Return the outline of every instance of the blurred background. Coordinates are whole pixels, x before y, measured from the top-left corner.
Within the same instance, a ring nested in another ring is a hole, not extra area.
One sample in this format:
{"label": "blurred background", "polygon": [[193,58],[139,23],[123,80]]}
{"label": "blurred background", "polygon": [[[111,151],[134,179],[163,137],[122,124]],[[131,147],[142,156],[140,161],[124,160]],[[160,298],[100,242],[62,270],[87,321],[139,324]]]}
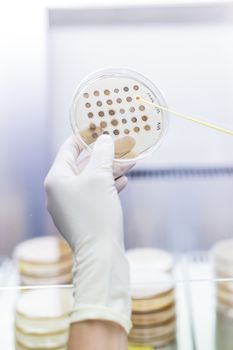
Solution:
{"label": "blurred background", "polygon": [[[52,234],[56,232],[46,212],[43,180],[60,145],[71,133],[69,118],[69,108],[72,95],[79,82],[88,74],[98,69],[115,66],[130,68],[143,74],[154,82],[162,92],[169,107],[184,113],[200,117],[205,120],[233,129],[233,1],[201,0],[93,1],[17,1],[8,0],[0,3],[0,229],[0,256],[10,255],[18,242],[32,237]],[[182,252],[207,249],[218,240],[232,236],[233,228],[233,138],[171,116],[169,130],[165,142],[152,156],[138,163],[130,175],[128,188],[121,194],[125,217],[126,247],[144,246],[159,247],[176,252]]]}
{"label": "blurred background", "polygon": [[[135,70],[149,78],[162,92],[168,106],[175,110],[233,130],[233,0],[56,0],[52,1],[46,0],[2,0],[0,4],[0,308],[1,312],[0,341],[5,349],[15,349],[15,311],[16,299],[26,294],[17,293],[13,286],[21,286],[71,282],[72,257],[70,252],[68,277],[55,269],[56,275],[49,279],[55,263],[47,266],[38,277],[33,269],[38,267],[46,253],[50,263],[54,252],[46,238],[41,244],[29,246],[28,251],[36,260],[23,265],[21,260],[11,260],[12,253],[19,243],[30,238],[58,234],[46,210],[43,182],[59,147],[70,134],[69,109],[72,95],[77,86],[86,75],[98,69],[112,67],[121,67]],[[127,248],[142,247],[161,248],[177,256],[170,271],[175,278],[174,286],[177,324],[176,338],[178,350],[232,350],[233,308],[233,268],[231,248],[228,242],[219,245],[220,257],[216,255],[212,261],[208,252],[214,243],[233,236],[233,137],[225,135],[192,123],[170,116],[169,129],[164,143],[149,157],[139,162],[129,174],[129,184],[121,195],[125,221],[125,242]],[[37,297],[34,306],[38,305]]]}

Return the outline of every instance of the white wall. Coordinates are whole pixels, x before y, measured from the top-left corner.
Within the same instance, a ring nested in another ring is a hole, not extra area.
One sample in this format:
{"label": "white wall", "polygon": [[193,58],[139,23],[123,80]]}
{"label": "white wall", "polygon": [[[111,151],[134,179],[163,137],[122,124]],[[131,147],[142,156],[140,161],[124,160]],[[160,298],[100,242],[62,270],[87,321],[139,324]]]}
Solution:
{"label": "white wall", "polygon": [[45,233],[45,204],[43,186],[43,179],[45,175],[48,161],[47,123],[46,102],[47,87],[46,56],[46,11],[43,3],[37,0],[32,2],[27,0],[18,1],[10,0],[1,2],[0,7],[0,160],[0,255],[9,253],[17,242],[26,237]]}

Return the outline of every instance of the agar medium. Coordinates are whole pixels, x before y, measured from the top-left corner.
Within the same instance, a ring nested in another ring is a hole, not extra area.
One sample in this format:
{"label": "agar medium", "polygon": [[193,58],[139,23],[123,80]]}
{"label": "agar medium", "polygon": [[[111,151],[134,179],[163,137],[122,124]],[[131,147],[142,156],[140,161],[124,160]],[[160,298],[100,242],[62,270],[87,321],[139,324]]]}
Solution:
{"label": "agar medium", "polygon": [[151,311],[147,313],[146,312],[138,313],[133,313],[132,316],[132,321],[134,326],[137,327],[155,326],[166,323],[167,322],[176,318],[176,313],[175,304],[173,304],[155,312]]}
{"label": "agar medium", "polygon": [[152,105],[145,104],[137,99],[139,95],[144,99],[161,105],[166,106],[164,99],[157,87],[145,77],[133,71],[116,68],[101,70],[88,76],[77,88],[72,101],[70,112],[71,125],[74,133],[85,147],[90,150],[98,137],[103,134],[107,134],[111,136],[115,143],[115,159],[122,162],[132,160],[136,160],[144,157],[157,148],[161,143],[166,133],[168,125],[168,113],[159,109]]}

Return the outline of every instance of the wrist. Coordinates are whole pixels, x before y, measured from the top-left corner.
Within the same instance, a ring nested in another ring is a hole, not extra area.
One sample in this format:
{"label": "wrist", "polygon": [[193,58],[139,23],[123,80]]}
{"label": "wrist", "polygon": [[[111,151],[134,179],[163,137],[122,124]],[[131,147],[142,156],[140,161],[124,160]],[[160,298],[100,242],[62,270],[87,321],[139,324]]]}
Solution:
{"label": "wrist", "polygon": [[103,242],[97,241],[90,245],[87,241],[87,245],[83,244],[75,250],[75,254],[73,272],[74,296],[74,305],[71,318],[72,322],[76,322],[93,319],[105,320],[117,323],[123,327],[128,334],[131,327],[131,303],[129,281],[129,268],[124,249],[123,244],[121,245],[116,241],[107,239]]}

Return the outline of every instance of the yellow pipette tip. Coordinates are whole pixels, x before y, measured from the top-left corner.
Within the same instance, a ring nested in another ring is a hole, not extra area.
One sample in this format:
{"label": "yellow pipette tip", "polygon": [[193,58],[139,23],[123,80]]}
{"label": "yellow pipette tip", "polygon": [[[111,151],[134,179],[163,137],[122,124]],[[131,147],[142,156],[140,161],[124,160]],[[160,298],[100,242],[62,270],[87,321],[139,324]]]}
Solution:
{"label": "yellow pipette tip", "polygon": [[143,98],[139,95],[136,95],[135,98],[137,100],[141,100],[145,103],[153,106],[160,109],[161,110],[169,113],[176,116],[192,122],[212,129],[216,131],[220,132],[233,136],[233,130],[227,129],[211,123],[206,122],[202,120],[194,118],[194,117],[177,112],[168,108],[164,106],[160,106],[159,104],[149,101]]}

